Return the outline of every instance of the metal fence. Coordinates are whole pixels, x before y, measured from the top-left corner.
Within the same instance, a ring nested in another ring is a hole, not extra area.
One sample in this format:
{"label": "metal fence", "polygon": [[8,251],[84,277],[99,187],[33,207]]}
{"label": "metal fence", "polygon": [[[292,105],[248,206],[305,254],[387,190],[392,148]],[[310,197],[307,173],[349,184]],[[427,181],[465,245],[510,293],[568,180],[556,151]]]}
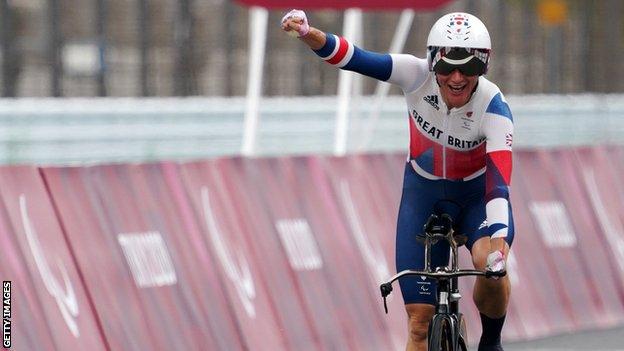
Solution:
{"label": "metal fence", "polygon": [[[0,46],[2,62],[0,86],[3,96],[238,96],[245,94],[249,43],[248,9],[232,1],[217,0],[0,0]],[[494,55],[489,76],[509,94],[600,92],[624,92],[624,73],[617,65],[624,57],[624,26],[619,19],[624,17],[624,1],[559,0],[565,7],[561,22],[548,24],[539,10],[548,0],[459,0],[434,12],[417,14],[404,51],[421,57],[425,56],[425,41],[430,27],[437,18],[446,12],[460,10],[470,12],[480,17],[490,30],[493,41]],[[338,73],[334,68],[324,64],[300,43],[281,32],[278,23],[284,11],[270,11],[263,94],[268,96],[285,95],[333,95],[336,91]],[[387,51],[400,13],[395,11],[364,13],[363,40],[358,45],[369,50]],[[343,15],[340,11],[307,11],[312,24],[325,31],[341,33]],[[362,82],[364,94],[373,93],[375,82],[368,78]]]}

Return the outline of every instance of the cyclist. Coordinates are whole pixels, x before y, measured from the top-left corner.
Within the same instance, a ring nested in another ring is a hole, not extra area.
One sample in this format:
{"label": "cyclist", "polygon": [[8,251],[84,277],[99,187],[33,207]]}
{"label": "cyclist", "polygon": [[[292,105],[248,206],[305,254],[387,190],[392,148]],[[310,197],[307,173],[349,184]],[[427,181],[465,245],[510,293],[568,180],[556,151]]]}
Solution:
{"label": "cyclist", "polygon": [[[483,77],[488,68],[491,50],[490,36],[484,24],[475,16],[465,13],[453,13],[442,16],[431,28],[427,42],[427,58],[423,59],[407,54],[384,54],[367,51],[355,46],[346,39],[311,27],[303,10],[292,10],[282,18],[282,30],[295,35],[329,64],[397,85],[403,90],[408,107],[410,140],[409,156],[405,167],[402,196],[398,215],[396,245],[396,270],[422,269],[424,264],[424,246],[415,239],[432,211],[447,212],[455,219],[456,230],[468,236],[467,245],[476,269],[504,270],[514,231],[509,195],[512,161],[513,120],[508,104],[497,86]],[[510,284],[507,277],[496,280],[480,278],[475,283],[473,298],[480,313],[483,329],[478,350],[502,350],[500,337],[510,293]],[[426,350],[428,324],[434,312],[436,282],[419,278],[401,278],[400,285],[407,313],[409,334],[406,350]],[[433,248],[432,261],[435,266],[448,265],[449,255],[448,244],[440,242]]]}

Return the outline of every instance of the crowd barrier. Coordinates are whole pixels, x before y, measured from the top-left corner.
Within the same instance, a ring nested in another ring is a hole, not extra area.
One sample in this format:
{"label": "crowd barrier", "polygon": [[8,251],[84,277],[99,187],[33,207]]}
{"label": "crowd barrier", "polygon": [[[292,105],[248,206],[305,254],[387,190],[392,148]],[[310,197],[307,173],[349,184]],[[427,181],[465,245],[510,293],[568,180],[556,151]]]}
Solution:
{"label": "crowd barrier", "polygon": [[[9,295],[3,283],[4,340],[16,350],[398,350],[404,347],[406,319],[398,290],[389,300],[390,315],[384,313],[377,285],[394,273],[394,235],[404,159],[404,154],[367,154],[342,157],[318,156],[271,158],[227,158],[181,163],[171,162],[70,167],[5,166],[0,169],[0,277],[11,282]],[[525,340],[559,333],[624,325],[624,147],[599,147],[515,152],[512,198],[517,233],[508,265],[513,290],[503,337],[506,341]],[[475,343],[480,333],[479,315],[471,300],[472,279],[462,281],[462,312],[467,316],[470,343]],[[469,255],[462,248],[461,263],[470,265]]]}

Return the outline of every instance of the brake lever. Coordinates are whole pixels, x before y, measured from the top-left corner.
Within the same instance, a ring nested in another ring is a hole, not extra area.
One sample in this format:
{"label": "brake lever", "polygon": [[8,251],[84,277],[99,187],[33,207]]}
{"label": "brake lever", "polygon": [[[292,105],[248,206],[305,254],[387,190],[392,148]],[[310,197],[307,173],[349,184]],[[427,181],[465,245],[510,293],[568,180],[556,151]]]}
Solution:
{"label": "brake lever", "polygon": [[385,313],[388,314],[388,310],[386,298],[392,291],[393,289],[391,283],[382,283],[380,287],[382,298],[383,298]]}

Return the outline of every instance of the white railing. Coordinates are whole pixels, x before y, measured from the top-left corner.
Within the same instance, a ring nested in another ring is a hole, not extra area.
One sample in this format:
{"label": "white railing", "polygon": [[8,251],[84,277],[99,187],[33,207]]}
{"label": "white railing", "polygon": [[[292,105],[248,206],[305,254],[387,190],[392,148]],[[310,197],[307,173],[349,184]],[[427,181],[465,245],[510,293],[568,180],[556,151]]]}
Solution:
{"label": "white railing", "polygon": [[[190,159],[240,155],[244,131],[245,98],[165,98],[139,99],[123,98],[119,99],[34,99],[0,100],[0,163],[27,163],[50,164],[91,163]],[[622,144],[624,139],[624,95],[581,95],[567,96],[509,96],[508,100],[512,109],[516,129],[514,139],[516,148],[524,148],[603,144]],[[331,154],[334,150],[334,136],[337,97],[263,98],[260,105],[255,156],[294,154]],[[371,132],[367,137],[371,114],[375,107],[374,97],[359,97],[352,107],[348,131],[347,153],[358,151],[371,152],[406,151],[408,142],[407,115],[404,99],[399,96],[390,96],[384,104]],[[368,138],[369,142],[362,148],[362,138]]]}

